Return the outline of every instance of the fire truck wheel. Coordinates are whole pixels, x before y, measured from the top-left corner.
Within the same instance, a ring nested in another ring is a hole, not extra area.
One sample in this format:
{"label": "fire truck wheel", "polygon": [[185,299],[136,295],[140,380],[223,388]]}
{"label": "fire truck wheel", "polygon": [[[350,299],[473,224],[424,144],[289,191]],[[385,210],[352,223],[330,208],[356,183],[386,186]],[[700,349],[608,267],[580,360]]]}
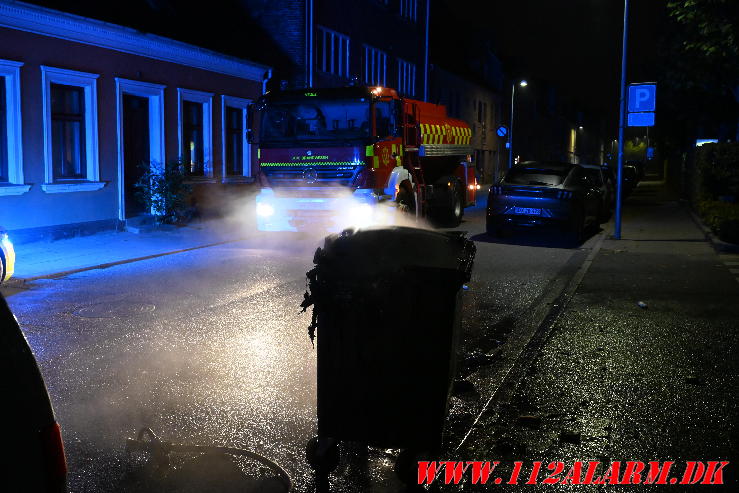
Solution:
{"label": "fire truck wheel", "polygon": [[329,439],[326,449],[322,454],[319,450],[319,437],[314,437],[308,441],[306,448],[306,460],[313,470],[320,475],[325,475],[335,470],[338,465],[339,459],[339,453],[338,444],[335,440]]}
{"label": "fire truck wheel", "polygon": [[451,181],[451,185],[448,190],[449,196],[449,201],[447,205],[448,209],[443,214],[443,221],[445,226],[450,227],[456,227],[461,223],[464,212],[463,196],[464,190],[459,181],[455,179]]}

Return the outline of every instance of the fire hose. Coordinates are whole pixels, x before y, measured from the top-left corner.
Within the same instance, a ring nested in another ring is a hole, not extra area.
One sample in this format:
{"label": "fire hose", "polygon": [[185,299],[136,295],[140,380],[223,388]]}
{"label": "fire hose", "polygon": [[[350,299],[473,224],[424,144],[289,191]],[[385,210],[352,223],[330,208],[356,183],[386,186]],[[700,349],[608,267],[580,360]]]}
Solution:
{"label": "fire hose", "polygon": [[126,450],[128,454],[135,452],[145,452],[150,454],[153,461],[160,467],[165,467],[169,465],[169,453],[176,453],[192,454],[213,453],[227,454],[247,457],[267,467],[277,474],[288,492],[294,491],[294,487],[291,479],[287,472],[279,465],[273,461],[256,453],[243,449],[230,447],[180,444],[162,440],[149,428],[142,428],[139,432],[136,439],[126,439]]}

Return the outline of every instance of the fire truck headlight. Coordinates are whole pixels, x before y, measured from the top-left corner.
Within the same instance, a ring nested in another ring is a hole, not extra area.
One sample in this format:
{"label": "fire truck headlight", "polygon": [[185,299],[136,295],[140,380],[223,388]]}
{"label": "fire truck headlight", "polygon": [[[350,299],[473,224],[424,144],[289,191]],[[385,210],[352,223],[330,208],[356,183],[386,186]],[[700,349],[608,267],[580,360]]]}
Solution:
{"label": "fire truck headlight", "polygon": [[267,203],[261,202],[257,203],[256,210],[257,215],[261,217],[268,217],[274,215],[275,211],[273,206]]}
{"label": "fire truck headlight", "polygon": [[363,227],[371,225],[373,218],[374,212],[373,207],[369,204],[361,204],[352,207],[349,211],[349,218],[352,225],[356,227]]}

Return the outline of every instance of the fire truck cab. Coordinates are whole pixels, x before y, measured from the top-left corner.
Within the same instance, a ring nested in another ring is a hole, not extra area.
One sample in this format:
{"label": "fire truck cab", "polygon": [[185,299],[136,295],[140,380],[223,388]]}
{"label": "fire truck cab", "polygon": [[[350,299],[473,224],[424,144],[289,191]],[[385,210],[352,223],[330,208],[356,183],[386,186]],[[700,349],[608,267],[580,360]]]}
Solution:
{"label": "fire truck cab", "polygon": [[464,208],[473,204],[477,185],[471,159],[471,128],[464,122],[447,116],[446,107],[400,97],[394,89],[379,87],[344,87],[340,88],[292,90],[266,93],[252,108],[253,142],[258,143],[259,180],[260,188],[256,202],[257,226],[262,231],[295,231],[318,228],[336,232],[348,227],[393,222],[399,211],[406,216],[425,217],[448,226],[457,226],[462,219]]}

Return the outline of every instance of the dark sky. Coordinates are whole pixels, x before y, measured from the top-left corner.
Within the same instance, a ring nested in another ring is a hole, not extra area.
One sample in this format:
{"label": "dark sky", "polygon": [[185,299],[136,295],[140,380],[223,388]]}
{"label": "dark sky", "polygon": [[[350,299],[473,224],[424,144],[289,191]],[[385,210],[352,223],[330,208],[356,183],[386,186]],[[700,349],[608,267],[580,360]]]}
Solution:
{"label": "dark sky", "polygon": [[[624,0],[435,0],[437,15],[434,27],[438,41],[434,44],[435,54],[442,59],[450,59],[460,52],[456,45],[465,44],[465,38],[488,39],[494,52],[504,63],[507,73],[514,77],[525,77],[533,84],[537,80],[555,84],[578,100],[579,104],[608,113],[617,111],[620,78],[623,13]],[[641,82],[656,79],[656,67],[658,39],[665,22],[665,0],[630,0],[630,26],[628,82]],[[443,35],[446,29],[454,36]]]}
{"label": "dark sky", "polygon": [[[539,81],[556,85],[582,109],[595,109],[608,118],[617,111],[620,71],[623,0],[431,0],[432,38],[431,49],[432,59],[452,69],[461,68],[465,57],[487,46],[504,62],[504,70],[510,77],[526,77],[532,85]],[[34,3],[119,23],[147,31],[186,40],[213,49],[239,56],[247,56],[263,63],[267,62],[254,53],[242,53],[243,47],[254,45],[245,41],[244,33],[259,33],[257,26],[245,26],[244,16],[239,13],[239,0],[210,0],[215,9],[181,9],[182,0],[131,0],[125,3],[101,2],[97,0],[29,0]],[[665,0],[631,0],[630,28],[629,83],[656,80],[656,70],[658,38],[665,23]],[[208,28],[217,25],[217,31]]]}

